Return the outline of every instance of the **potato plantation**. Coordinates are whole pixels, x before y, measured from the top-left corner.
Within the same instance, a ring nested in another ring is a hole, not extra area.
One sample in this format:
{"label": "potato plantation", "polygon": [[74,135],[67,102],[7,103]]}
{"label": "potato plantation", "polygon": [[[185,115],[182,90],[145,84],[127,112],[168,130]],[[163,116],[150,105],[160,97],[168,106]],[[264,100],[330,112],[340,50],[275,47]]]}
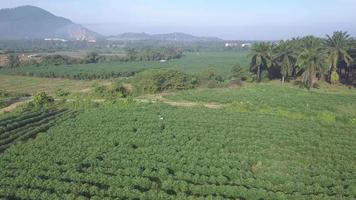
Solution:
{"label": "potato plantation", "polygon": [[0,197],[6,199],[243,199],[356,199],[356,154],[355,125],[341,122],[329,123],[316,119],[293,119],[277,114],[252,111],[238,112],[228,109],[220,109],[216,110],[198,107],[182,108],[159,104],[113,104],[87,110],[77,116],[49,129],[47,133],[40,133],[36,139],[13,145],[0,156]]}
{"label": "potato plantation", "polygon": [[74,117],[75,112],[71,111],[61,110],[46,110],[42,111],[39,111],[22,113],[20,116],[13,116],[1,119],[0,124],[0,152],[4,151],[12,145],[20,141],[26,140],[30,138],[34,138],[38,133],[43,132],[47,130],[52,126],[62,120],[70,117]]}

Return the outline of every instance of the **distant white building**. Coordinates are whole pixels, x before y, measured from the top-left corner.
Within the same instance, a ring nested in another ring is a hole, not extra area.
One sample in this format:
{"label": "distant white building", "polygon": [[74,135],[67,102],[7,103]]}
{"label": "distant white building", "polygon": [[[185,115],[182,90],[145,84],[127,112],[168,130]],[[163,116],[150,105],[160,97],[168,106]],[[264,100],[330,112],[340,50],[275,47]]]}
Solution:
{"label": "distant white building", "polygon": [[48,41],[56,41],[67,42],[67,40],[59,38],[46,38],[43,40]]}
{"label": "distant white building", "polygon": [[253,45],[250,43],[244,43],[240,45],[242,46],[240,47],[245,48],[249,48]]}
{"label": "distant white building", "polygon": [[[27,56],[29,58],[39,57],[39,55],[37,54],[32,54]],[[25,56],[24,54],[23,56]]]}
{"label": "distant white building", "polygon": [[225,47],[235,47],[239,46],[239,43],[225,43]]}

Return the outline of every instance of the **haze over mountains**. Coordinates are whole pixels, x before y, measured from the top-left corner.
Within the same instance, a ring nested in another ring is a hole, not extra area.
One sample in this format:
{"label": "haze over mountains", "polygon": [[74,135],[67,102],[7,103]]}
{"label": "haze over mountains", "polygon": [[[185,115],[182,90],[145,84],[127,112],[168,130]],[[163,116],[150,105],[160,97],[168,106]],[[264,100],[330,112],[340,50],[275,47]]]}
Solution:
{"label": "haze over mountains", "polygon": [[79,40],[94,41],[98,39],[105,39],[117,41],[128,40],[132,41],[139,40],[154,40],[177,41],[191,42],[196,41],[220,41],[221,39],[214,37],[199,37],[183,33],[156,34],[152,35],[145,33],[126,33],[114,36],[106,37],[92,31],[63,17],[59,17],[41,8],[32,6],[21,6],[21,7],[2,9],[0,11],[0,39],[5,40],[10,39],[10,40],[33,39],[58,38],[69,40]]}
{"label": "haze over mountains", "polygon": [[138,40],[152,40],[171,41],[181,41],[185,42],[204,41],[221,41],[223,40],[216,37],[199,37],[184,33],[177,33],[157,34],[137,33],[124,33],[116,36],[110,36],[109,35],[108,40],[118,40],[116,41],[125,40],[129,40],[133,41]]}

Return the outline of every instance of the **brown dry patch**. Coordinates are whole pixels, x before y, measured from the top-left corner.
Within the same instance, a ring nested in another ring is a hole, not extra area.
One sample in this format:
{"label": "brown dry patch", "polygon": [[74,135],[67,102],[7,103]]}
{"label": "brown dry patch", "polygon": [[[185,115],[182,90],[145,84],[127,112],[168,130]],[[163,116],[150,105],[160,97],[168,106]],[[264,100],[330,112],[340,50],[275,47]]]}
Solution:
{"label": "brown dry patch", "polygon": [[18,107],[27,103],[29,102],[27,101],[20,101],[22,102],[17,102],[10,105],[4,108],[0,109],[0,113],[5,113],[10,112]]}
{"label": "brown dry patch", "polygon": [[263,162],[259,161],[258,162],[252,165],[251,168],[251,172],[255,174],[256,173],[261,169],[262,169],[263,164],[261,163]]}
{"label": "brown dry patch", "polygon": [[140,102],[146,103],[153,102],[151,103],[159,102],[167,104],[174,106],[183,107],[193,107],[202,106],[211,109],[221,109],[225,106],[223,104],[213,103],[202,103],[198,102],[180,101],[174,101],[166,99],[165,96],[168,96],[174,94],[172,93],[161,93],[163,94],[150,95],[146,95],[136,100]]}
{"label": "brown dry patch", "polygon": [[89,88],[84,89],[80,90],[81,93],[86,93],[90,92],[91,89]]}

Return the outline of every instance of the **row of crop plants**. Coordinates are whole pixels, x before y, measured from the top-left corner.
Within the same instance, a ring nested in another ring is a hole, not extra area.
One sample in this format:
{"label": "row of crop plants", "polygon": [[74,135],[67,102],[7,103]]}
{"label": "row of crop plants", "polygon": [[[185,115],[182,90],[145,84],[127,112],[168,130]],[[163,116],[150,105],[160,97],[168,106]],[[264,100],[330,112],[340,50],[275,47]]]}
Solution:
{"label": "row of crop plants", "polygon": [[19,141],[23,141],[36,136],[38,133],[47,131],[50,127],[58,123],[58,121],[69,117],[73,117],[76,112],[63,109],[52,109],[50,110],[44,110],[24,113],[17,116],[13,116],[0,120],[0,152],[5,150],[13,144]]}
{"label": "row of crop plants", "polygon": [[[59,127],[54,127],[39,141],[34,141],[37,150],[14,148],[0,158],[5,162],[0,163],[0,197],[7,198],[14,197],[24,199],[62,199],[66,198],[97,199],[352,199],[356,197],[356,182],[354,162],[355,141],[352,136],[355,132],[352,126],[331,125],[326,127],[307,121],[293,121],[280,117],[266,114],[257,116],[250,113],[237,113],[197,108],[175,108],[167,106],[146,105],[121,108],[114,107],[101,107],[81,114],[76,119],[68,120]],[[27,166],[28,160],[33,160],[33,166]],[[43,147],[42,143],[51,145]],[[26,165],[29,169],[23,170]]]}

